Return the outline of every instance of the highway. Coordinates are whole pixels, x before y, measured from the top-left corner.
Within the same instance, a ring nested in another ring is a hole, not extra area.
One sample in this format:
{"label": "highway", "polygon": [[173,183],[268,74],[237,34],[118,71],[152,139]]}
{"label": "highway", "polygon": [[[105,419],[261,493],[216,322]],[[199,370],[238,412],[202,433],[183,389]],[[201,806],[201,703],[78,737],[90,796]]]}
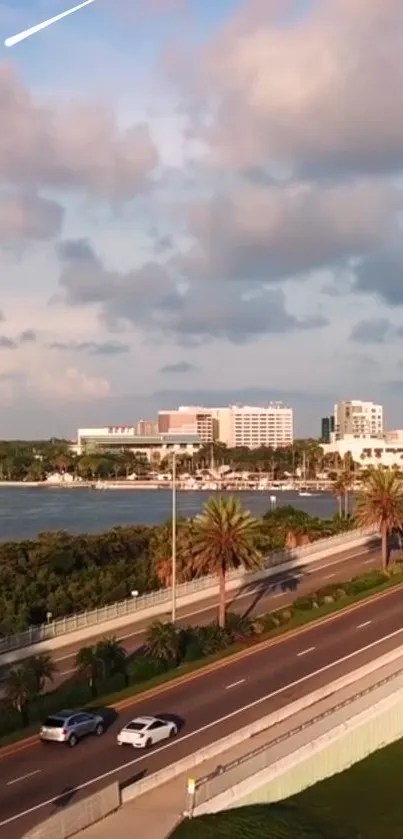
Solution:
{"label": "highway", "polygon": [[[336,554],[310,565],[301,566],[294,571],[280,572],[266,581],[249,585],[227,593],[228,609],[256,616],[287,605],[300,595],[315,591],[320,587],[337,580],[343,581],[380,565],[380,552],[362,547]],[[76,654],[80,646],[96,643],[101,638],[117,636],[124,646],[128,653],[133,653],[143,644],[147,627],[153,621],[149,619],[127,625],[123,632],[109,631],[97,634],[79,644],[70,644],[56,650],[53,657],[58,670],[55,676],[53,688],[69,677],[74,673]],[[202,600],[177,610],[177,625],[206,624],[217,619],[217,597]],[[160,620],[170,620],[170,611],[160,616]]]}
{"label": "highway", "polygon": [[[319,687],[323,684],[353,670],[403,643],[403,590],[392,590],[374,603],[362,603],[358,609],[334,616],[322,624],[305,628],[292,637],[278,639],[268,648],[250,651],[242,660],[228,662],[211,673],[200,674],[190,682],[160,690],[158,695],[145,701],[138,698],[122,711],[103,737],[82,742],[73,751],[64,746],[35,744],[28,747],[17,746],[15,753],[0,759],[0,834],[7,839],[20,839],[28,829],[59,809],[115,780],[127,783],[161,768]],[[144,753],[116,747],[115,739],[118,728],[138,713],[152,713],[169,716],[184,722],[178,738]]]}

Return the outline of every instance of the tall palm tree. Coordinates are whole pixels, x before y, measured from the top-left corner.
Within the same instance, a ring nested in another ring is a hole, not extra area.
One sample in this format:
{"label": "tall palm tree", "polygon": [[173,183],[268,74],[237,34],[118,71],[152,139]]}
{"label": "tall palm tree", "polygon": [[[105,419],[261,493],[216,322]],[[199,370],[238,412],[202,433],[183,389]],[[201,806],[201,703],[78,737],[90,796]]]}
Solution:
{"label": "tall palm tree", "polygon": [[27,660],[27,666],[31,669],[37,693],[41,694],[44,688],[47,680],[53,682],[53,678],[57,668],[50,654],[46,653],[42,653]]}
{"label": "tall palm tree", "polygon": [[262,562],[262,555],[257,546],[262,524],[247,511],[243,509],[239,499],[231,496],[213,496],[206,504],[203,512],[195,518],[190,559],[194,568],[200,573],[212,573],[218,575],[219,587],[219,605],[218,620],[221,627],[225,627],[226,609],[226,576],[229,569],[243,567],[247,570],[260,569]]}
{"label": "tall palm tree", "polygon": [[76,656],[76,668],[79,675],[87,681],[93,697],[97,696],[97,683],[102,674],[102,663],[95,647],[88,646],[80,648]]}
{"label": "tall palm tree", "polygon": [[363,488],[357,495],[354,516],[360,527],[374,527],[380,532],[382,541],[382,567],[386,570],[389,560],[389,535],[394,528],[403,528],[403,480],[400,473],[381,469],[372,469],[364,483]]}
{"label": "tall palm tree", "polygon": [[21,716],[23,725],[27,725],[29,721],[28,710],[29,703],[35,698],[37,694],[33,672],[25,661],[23,664],[17,665],[11,668],[8,673],[5,685],[5,696],[14,708],[18,711]]}
{"label": "tall palm tree", "polygon": [[152,658],[165,664],[173,663],[178,661],[180,648],[180,635],[174,623],[157,621],[148,628],[146,636],[146,653]]}

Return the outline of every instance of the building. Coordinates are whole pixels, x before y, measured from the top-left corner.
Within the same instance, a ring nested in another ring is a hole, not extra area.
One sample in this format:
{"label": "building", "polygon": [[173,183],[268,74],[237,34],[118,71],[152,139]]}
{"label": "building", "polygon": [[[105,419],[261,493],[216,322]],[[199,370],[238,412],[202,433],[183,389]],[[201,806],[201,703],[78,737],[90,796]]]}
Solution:
{"label": "building", "polygon": [[383,407],[377,404],[355,400],[344,401],[335,405],[334,410],[334,424],[335,440],[337,441],[349,438],[354,439],[383,439]]}
{"label": "building", "polygon": [[265,407],[233,405],[227,408],[216,409],[219,425],[219,439],[230,447],[246,447],[252,449],[263,447],[279,448],[292,445],[294,440],[293,427],[293,410],[280,403],[272,403]]}
{"label": "building", "polygon": [[88,428],[78,429],[76,450],[78,455],[93,452],[114,452],[129,451],[145,455],[151,461],[157,454],[161,460],[170,453],[185,454],[191,456],[200,449],[202,442],[199,436],[195,434],[158,434],[151,435],[139,434],[137,426],[123,426],[118,425],[101,428]]}
{"label": "building", "polygon": [[140,436],[154,436],[158,434],[158,422],[155,420],[145,420],[141,419],[136,426],[136,433]]}
{"label": "building", "polygon": [[403,431],[400,440],[396,439],[391,441],[385,439],[346,437],[341,440],[331,442],[328,444],[320,444],[325,454],[338,454],[342,459],[347,453],[357,466],[363,469],[374,467],[383,466],[388,468],[403,469]]}
{"label": "building", "polygon": [[334,415],[326,417],[321,418],[321,432],[320,439],[325,443],[330,443],[334,436],[335,430],[335,419]]}
{"label": "building", "polygon": [[159,411],[158,416],[158,432],[161,434],[175,434],[194,435],[199,436],[203,444],[210,443],[218,439],[219,429],[218,418],[215,416],[214,409],[190,406],[181,406],[175,410],[167,410]]}

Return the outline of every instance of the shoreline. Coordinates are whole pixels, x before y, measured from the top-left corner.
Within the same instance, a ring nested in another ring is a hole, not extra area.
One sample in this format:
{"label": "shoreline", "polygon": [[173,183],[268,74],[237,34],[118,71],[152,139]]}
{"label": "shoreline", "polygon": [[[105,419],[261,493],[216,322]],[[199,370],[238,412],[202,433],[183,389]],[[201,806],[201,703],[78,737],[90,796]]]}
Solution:
{"label": "shoreline", "polygon": [[[19,481],[0,481],[0,489],[32,489],[61,490],[72,490],[89,489],[100,492],[113,491],[173,491],[172,480],[164,481],[96,481],[65,482],[56,483],[41,481],[37,482]],[[226,492],[255,492],[259,493],[268,492],[284,492],[302,493],[307,495],[327,493],[332,492],[332,483],[320,483],[313,481],[305,481],[298,484],[269,484],[265,486],[260,486],[242,483],[238,484],[224,484],[220,486],[217,482],[196,486],[176,480],[176,490],[180,492],[201,492],[205,493]]]}

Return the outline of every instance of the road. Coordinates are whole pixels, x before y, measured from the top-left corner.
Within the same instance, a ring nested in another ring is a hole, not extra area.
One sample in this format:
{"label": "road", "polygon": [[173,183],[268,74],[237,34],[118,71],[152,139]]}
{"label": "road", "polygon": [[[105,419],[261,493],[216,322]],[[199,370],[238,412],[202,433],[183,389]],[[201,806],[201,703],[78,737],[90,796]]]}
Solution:
{"label": "road", "polygon": [[[86,740],[73,751],[64,746],[34,744],[0,760],[0,834],[7,839],[18,839],[30,828],[61,808],[115,780],[128,783],[165,766],[300,697],[381,655],[403,643],[403,590],[392,590],[375,602],[362,604],[358,609],[334,616],[323,624],[306,628],[292,637],[279,639],[271,646],[262,650],[250,650],[245,658],[225,665],[186,684],[172,686],[146,702],[139,698],[123,711],[102,738]],[[143,754],[115,746],[117,730],[137,713],[164,714],[183,722],[178,738]]]}
{"label": "road", "polygon": [[[352,551],[345,551],[311,565],[301,566],[293,572],[282,572],[262,583],[249,585],[228,593],[228,608],[234,611],[253,615],[262,614],[287,605],[300,595],[315,591],[320,587],[337,580],[343,581],[380,565],[380,553],[363,547]],[[142,620],[126,626],[122,634],[110,631],[99,634],[81,644],[68,645],[55,652],[54,661],[58,669],[54,681],[53,688],[70,677],[74,671],[76,654],[81,645],[95,643],[101,638],[117,636],[129,654],[135,652],[144,642],[146,629],[151,622]],[[215,620],[217,616],[217,598],[208,598],[177,610],[177,625],[186,626],[190,624],[206,624]],[[161,616],[161,620],[170,620],[170,613]]]}

